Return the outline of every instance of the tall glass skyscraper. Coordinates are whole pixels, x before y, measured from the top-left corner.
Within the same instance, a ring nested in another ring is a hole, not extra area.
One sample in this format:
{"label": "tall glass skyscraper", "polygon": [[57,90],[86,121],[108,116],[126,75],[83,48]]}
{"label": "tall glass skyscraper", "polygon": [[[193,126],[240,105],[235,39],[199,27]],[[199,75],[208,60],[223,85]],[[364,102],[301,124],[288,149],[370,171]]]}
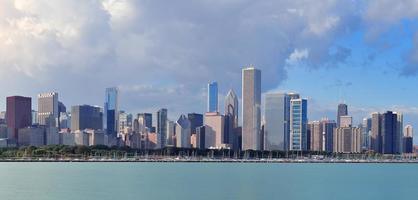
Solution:
{"label": "tall glass skyscraper", "polygon": [[167,132],[167,120],[168,110],[164,108],[159,110],[156,113],[156,127],[157,141],[156,148],[158,149],[163,148],[166,146]]}
{"label": "tall glass skyscraper", "polygon": [[290,150],[292,150],[303,151],[308,149],[307,144],[308,144],[307,139],[307,126],[308,122],[307,117],[307,100],[305,99],[292,99],[291,101],[290,112]]}
{"label": "tall glass skyscraper", "polygon": [[225,127],[224,134],[224,142],[228,144],[230,144],[233,149],[238,149],[237,135],[236,135],[235,131],[238,126],[238,99],[234,91],[231,89],[228,93],[225,99],[225,105],[224,114],[225,112],[224,121],[224,129]]}
{"label": "tall glass skyscraper", "polygon": [[208,99],[207,101],[208,105],[207,112],[218,112],[218,86],[217,82],[212,82],[208,84]]}
{"label": "tall glass skyscraper", "polygon": [[288,94],[282,93],[269,93],[265,95],[264,108],[265,108],[264,123],[264,150],[279,150],[283,151],[288,150],[289,132],[290,105],[290,98]]}
{"label": "tall glass skyscraper", "polygon": [[260,150],[261,142],[261,104],[261,71],[252,67],[242,69],[242,117],[243,121],[242,132],[242,150]]}
{"label": "tall glass skyscraper", "polygon": [[119,115],[118,102],[118,90],[115,86],[111,88],[106,88],[105,95],[105,100],[104,109],[103,120],[104,128],[107,134],[112,135],[116,137],[118,132],[118,119]]}

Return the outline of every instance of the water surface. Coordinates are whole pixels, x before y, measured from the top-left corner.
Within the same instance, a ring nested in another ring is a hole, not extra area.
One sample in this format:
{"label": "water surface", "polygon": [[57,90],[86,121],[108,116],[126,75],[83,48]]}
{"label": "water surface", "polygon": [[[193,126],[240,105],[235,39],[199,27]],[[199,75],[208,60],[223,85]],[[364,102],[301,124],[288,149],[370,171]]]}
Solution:
{"label": "water surface", "polygon": [[417,199],[418,184],[418,165],[414,164],[298,164],[234,163],[0,163],[0,199],[11,200],[69,200],[77,199],[102,200],[155,199],[159,200],[174,199],[194,200],[237,199],[277,199],[292,200],[307,199],[314,200],[331,199],[336,200],[373,199],[386,200]]}

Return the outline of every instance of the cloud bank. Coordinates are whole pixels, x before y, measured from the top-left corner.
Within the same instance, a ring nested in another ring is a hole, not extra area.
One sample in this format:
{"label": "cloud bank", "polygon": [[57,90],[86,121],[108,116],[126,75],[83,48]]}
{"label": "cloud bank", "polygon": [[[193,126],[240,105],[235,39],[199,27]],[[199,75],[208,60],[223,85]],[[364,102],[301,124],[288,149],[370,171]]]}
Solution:
{"label": "cloud bank", "polygon": [[[193,111],[202,112],[205,107],[205,84],[212,80],[218,81],[221,86],[220,90],[223,94],[230,88],[240,91],[241,68],[252,63],[262,70],[263,90],[268,90],[276,87],[287,78],[286,67],[300,63],[312,68],[327,66],[336,67],[347,60],[352,53],[350,48],[336,44],[338,39],[357,31],[367,24],[367,33],[372,39],[403,19],[412,19],[418,17],[417,1],[397,1],[395,7],[392,1],[373,1],[366,3],[351,1],[326,0],[319,3],[315,1],[269,0],[264,1],[236,0],[227,1],[217,0],[178,1],[116,0],[5,0],[0,2],[0,77],[3,85],[0,89],[0,93],[6,95],[20,94],[33,96],[39,92],[51,90],[59,91],[61,99],[68,105],[85,103],[90,104],[102,104],[104,88],[110,86],[120,86],[122,94],[121,98],[122,108],[134,111],[151,111],[159,107],[166,107],[176,113]],[[414,63],[417,64],[416,43],[410,54],[409,69],[416,70]],[[385,8],[390,11],[381,13]]]}

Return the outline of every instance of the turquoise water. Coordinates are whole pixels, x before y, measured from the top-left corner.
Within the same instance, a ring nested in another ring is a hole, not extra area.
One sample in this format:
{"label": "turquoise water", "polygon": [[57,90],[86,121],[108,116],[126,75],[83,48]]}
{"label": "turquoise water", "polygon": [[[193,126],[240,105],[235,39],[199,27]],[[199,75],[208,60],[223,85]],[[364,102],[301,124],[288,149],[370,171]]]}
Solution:
{"label": "turquoise water", "polygon": [[167,199],[205,200],[228,199],[276,199],[293,200],[306,199],[315,200],[330,199],[334,200],[373,199],[385,200],[418,199],[418,165],[408,164],[269,164],[229,163],[0,163],[0,200],[61,200],[86,199],[90,200]]}

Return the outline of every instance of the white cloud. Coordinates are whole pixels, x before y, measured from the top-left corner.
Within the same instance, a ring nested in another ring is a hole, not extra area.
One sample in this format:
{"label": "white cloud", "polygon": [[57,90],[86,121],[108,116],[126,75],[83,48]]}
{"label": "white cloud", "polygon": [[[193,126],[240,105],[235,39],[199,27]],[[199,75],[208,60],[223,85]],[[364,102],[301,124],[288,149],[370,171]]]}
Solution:
{"label": "white cloud", "polygon": [[[321,66],[336,59],[345,59],[350,53],[346,50],[335,56],[329,54],[331,48],[335,48],[335,40],[351,31],[355,31],[357,21],[359,17],[358,9],[359,5],[350,1],[325,0],[320,3],[308,0],[299,1],[281,0],[252,1],[248,0],[220,1],[199,0],[195,1],[95,0],[5,0],[0,2],[0,79],[9,86],[0,88],[0,93],[6,95],[20,94],[34,96],[38,92],[53,90],[60,92],[60,97],[69,105],[82,103],[99,104],[103,101],[103,91],[106,86],[120,85],[125,109],[138,111],[156,107],[171,107],[179,112],[190,110],[204,110],[201,93],[208,81],[217,80],[221,86],[220,91],[225,94],[230,87],[240,92],[241,67],[248,64],[253,64],[262,69],[263,87],[266,90],[274,88],[286,78],[285,63],[303,60],[315,66]],[[143,98],[148,94],[151,98]]]}
{"label": "white cloud", "polygon": [[304,49],[300,50],[299,49],[295,49],[289,56],[289,57],[286,61],[286,63],[291,65],[296,64],[301,61],[301,60],[306,59],[309,57],[309,53],[308,49]]}

